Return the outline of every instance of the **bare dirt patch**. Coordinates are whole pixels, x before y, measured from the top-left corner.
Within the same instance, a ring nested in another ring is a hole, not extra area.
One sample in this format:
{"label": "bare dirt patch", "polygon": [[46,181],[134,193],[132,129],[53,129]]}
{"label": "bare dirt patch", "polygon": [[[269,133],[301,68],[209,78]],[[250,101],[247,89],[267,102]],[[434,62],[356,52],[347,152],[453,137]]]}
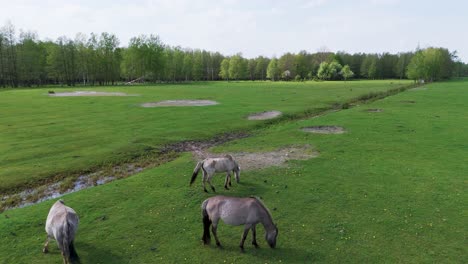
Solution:
{"label": "bare dirt patch", "polygon": [[377,108],[373,109],[367,109],[364,111],[374,113],[383,112],[383,109],[380,109]]}
{"label": "bare dirt patch", "polygon": [[67,97],[86,96],[137,96],[135,95],[131,95],[121,92],[106,92],[86,91],[74,91],[72,92],[58,92],[60,93],[53,92],[49,92],[48,95],[52,97]]}
{"label": "bare dirt patch", "polygon": [[282,113],[283,112],[272,110],[274,111],[268,111],[257,113],[252,114],[248,116],[248,120],[265,120],[275,118],[281,115]]}
{"label": "bare dirt patch", "polygon": [[302,131],[309,132],[309,133],[328,134],[342,134],[346,132],[346,131],[343,127],[335,126],[314,126],[310,127],[306,127],[302,128]]}
{"label": "bare dirt patch", "polygon": [[[305,160],[316,157],[320,154],[318,151],[312,149],[311,145],[305,145],[303,146],[295,146],[278,149],[274,151],[268,152],[246,152],[230,153],[239,164],[242,170],[256,170],[273,166],[285,166],[289,160]],[[213,157],[220,157],[225,155],[225,153],[218,153],[214,154],[209,152],[199,151],[191,152],[196,160],[202,160],[206,158]]]}
{"label": "bare dirt patch", "polygon": [[167,100],[163,101],[155,102],[144,103],[140,105],[143,107],[156,107],[175,106],[204,106],[215,105],[219,104],[218,102],[209,100]]}
{"label": "bare dirt patch", "polygon": [[408,90],[410,91],[418,91],[427,90],[427,87],[418,87],[414,88]]}
{"label": "bare dirt patch", "polygon": [[402,102],[400,103],[412,104],[416,103],[416,101],[410,100],[404,100],[399,102]]}

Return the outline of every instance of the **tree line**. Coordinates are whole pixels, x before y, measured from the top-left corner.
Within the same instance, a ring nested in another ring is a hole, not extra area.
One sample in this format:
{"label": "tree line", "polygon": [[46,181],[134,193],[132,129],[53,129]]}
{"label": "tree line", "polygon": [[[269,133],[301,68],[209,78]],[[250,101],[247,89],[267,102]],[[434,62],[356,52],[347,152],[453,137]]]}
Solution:
{"label": "tree line", "polygon": [[173,82],[229,80],[270,80],[299,81],[316,79],[327,80],[346,80],[350,78],[367,79],[408,78],[416,80],[434,81],[455,76],[468,76],[468,65],[457,60],[455,53],[443,48],[434,48],[418,49],[414,52],[370,54],[360,53],[351,54],[344,52],[333,53],[324,49],[314,53],[303,51],[296,53],[286,53],[278,58],[270,58],[262,56],[248,59],[239,54],[226,56],[218,52],[169,46],[164,44],[157,35],[142,35],[132,38],[127,47],[121,47],[119,39],[114,34],[106,33],[85,35],[80,33],[73,39],[61,37],[55,40],[40,41],[36,33],[21,31],[18,35],[12,23],[8,23],[0,29],[0,87],[36,86],[49,84],[76,85],[111,85],[124,82]]}

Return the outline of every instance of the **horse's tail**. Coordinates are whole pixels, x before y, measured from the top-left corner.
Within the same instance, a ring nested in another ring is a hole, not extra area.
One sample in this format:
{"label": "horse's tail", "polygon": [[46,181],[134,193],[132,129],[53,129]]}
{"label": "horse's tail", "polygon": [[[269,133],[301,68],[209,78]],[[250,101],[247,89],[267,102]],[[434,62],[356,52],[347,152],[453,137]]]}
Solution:
{"label": "horse's tail", "polygon": [[71,263],[80,263],[80,259],[75,249],[74,245],[74,241],[71,241],[69,248],[70,253],[70,257]]}
{"label": "horse's tail", "polygon": [[203,219],[204,231],[202,239],[205,245],[210,243],[211,236],[210,238],[210,229],[209,229],[212,222],[209,217],[208,213],[206,209],[207,203],[208,203],[208,199],[202,203],[202,213]]}
{"label": "horse's tail", "polygon": [[194,170],[191,178],[190,185],[192,185],[196,178],[201,167],[202,169],[204,161],[205,160],[198,162]]}
{"label": "horse's tail", "polygon": [[76,228],[74,224],[68,218],[69,214],[67,214],[67,218],[64,224],[62,231],[62,241],[61,246],[62,244],[62,250],[64,258],[69,259],[71,263],[80,263],[79,257],[75,249],[73,241]]}

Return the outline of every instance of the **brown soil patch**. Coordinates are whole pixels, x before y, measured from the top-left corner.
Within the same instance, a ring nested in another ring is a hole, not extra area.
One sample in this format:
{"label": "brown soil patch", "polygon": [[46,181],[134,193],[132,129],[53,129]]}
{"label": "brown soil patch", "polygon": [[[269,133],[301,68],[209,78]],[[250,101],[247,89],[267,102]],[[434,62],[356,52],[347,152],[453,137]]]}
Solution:
{"label": "brown soil patch", "polygon": [[399,102],[404,103],[412,104],[416,103],[416,101],[410,100],[404,100]]}
{"label": "brown soil patch", "polygon": [[265,120],[274,118],[279,116],[283,113],[279,111],[264,111],[266,112],[255,113],[248,116],[248,120]]}
{"label": "brown soil patch", "polygon": [[49,91],[48,95],[52,97],[67,97],[86,96],[134,96],[136,95],[131,95],[121,92],[106,92],[86,91],[81,91],[65,92],[61,92],[57,93]]}
{"label": "brown soil patch", "polygon": [[383,112],[383,109],[367,109],[364,111],[374,113]]}
{"label": "brown soil patch", "polygon": [[168,100],[164,101],[154,102],[144,103],[140,105],[143,107],[156,107],[175,106],[204,106],[215,105],[219,104],[218,102],[209,100]]}
{"label": "brown soil patch", "polygon": [[337,126],[314,126],[312,127],[308,127],[302,128],[303,131],[312,133],[325,134],[341,134],[346,132],[344,129],[344,128]]}
{"label": "brown soil patch", "polygon": [[[318,151],[313,150],[311,146],[305,145],[306,146],[292,147],[288,147],[269,152],[248,152],[230,153],[239,164],[242,171],[251,170],[256,170],[273,166],[285,166],[289,160],[305,160],[316,157],[319,155]],[[215,154],[207,152],[191,152],[196,160],[202,160],[206,158],[213,157],[220,157],[226,155],[223,153],[217,153]]]}

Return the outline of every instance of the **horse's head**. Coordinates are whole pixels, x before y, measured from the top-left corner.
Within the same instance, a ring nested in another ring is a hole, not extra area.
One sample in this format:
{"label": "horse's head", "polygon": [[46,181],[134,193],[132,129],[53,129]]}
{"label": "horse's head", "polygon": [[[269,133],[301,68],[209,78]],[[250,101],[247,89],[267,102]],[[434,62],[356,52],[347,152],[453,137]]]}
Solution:
{"label": "horse's head", "polygon": [[278,229],[275,224],[274,229],[273,229],[270,231],[266,232],[266,233],[265,237],[268,243],[271,248],[275,248],[276,246],[276,240],[278,233]]}
{"label": "horse's head", "polygon": [[239,165],[235,165],[237,166],[235,172],[234,170],[236,181],[238,184],[240,181],[240,170],[241,170]]}

